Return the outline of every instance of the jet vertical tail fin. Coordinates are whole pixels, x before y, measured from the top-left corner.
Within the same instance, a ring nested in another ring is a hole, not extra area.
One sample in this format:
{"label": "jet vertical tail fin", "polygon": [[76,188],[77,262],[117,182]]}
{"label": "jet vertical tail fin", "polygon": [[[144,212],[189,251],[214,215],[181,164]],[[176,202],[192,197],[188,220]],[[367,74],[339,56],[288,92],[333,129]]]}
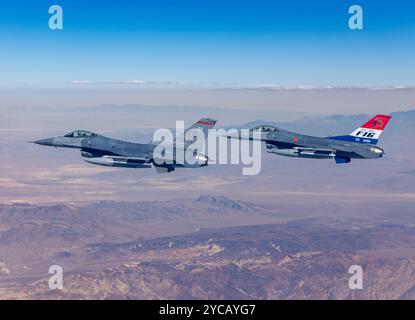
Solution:
{"label": "jet vertical tail fin", "polygon": [[184,136],[180,136],[176,139],[176,143],[182,139],[185,141],[185,145],[187,145],[191,143],[191,141],[188,141],[184,140],[185,137],[188,137],[189,133],[191,136],[191,132],[197,130],[201,130],[206,138],[207,138],[208,134],[208,130],[214,127],[217,121],[217,120],[209,118],[202,118],[190,127],[184,131]]}
{"label": "jet vertical tail fin", "polygon": [[209,118],[203,118],[201,119],[186,130],[185,129],[185,134],[189,131],[195,129],[201,129],[205,135],[206,137],[208,133],[208,129],[210,129],[214,127],[217,121],[218,120],[216,120]]}
{"label": "jet vertical tail fin", "polygon": [[360,127],[348,135],[340,136],[328,137],[331,139],[348,141],[376,145],[384,129],[391,118],[391,115],[382,115],[380,114],[375,116],[368,121]]}

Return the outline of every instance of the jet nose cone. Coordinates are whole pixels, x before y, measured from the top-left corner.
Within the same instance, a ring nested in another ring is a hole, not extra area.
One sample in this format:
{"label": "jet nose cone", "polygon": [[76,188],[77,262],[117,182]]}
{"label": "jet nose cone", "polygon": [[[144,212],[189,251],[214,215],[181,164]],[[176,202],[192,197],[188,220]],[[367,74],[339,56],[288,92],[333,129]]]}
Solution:
{"label": "jet nose cone", "polygon": [[48,139],[43,139],[35,141],[33,141],[33,143],[45,146],[54,146],[54,138],[46,138]]}

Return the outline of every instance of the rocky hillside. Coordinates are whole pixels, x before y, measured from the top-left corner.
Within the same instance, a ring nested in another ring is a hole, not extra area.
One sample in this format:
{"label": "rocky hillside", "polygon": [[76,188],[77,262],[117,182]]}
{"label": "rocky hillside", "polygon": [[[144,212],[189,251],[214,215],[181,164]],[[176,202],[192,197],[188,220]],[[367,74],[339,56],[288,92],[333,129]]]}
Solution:
{"label": "rocky hillside", "polygon": [[[72,267],[64,273],[64,290],[48,290],[47,278],[22,284],[0,290],[0,298],[55,299],[268,299],[415,299],[415,227],[406,225],[361,223],[362,221],[347,222],[337,219],[315,219],[300,220],[283,224],[263,225],[206,229],[183,235],[116,243],[111,242],[92,244],[59,253],[54,259],[63,265]],[[360,265],[363,269],[363,290],[349,290],[348,283],[350,275],[348,271],[351,265]]]}

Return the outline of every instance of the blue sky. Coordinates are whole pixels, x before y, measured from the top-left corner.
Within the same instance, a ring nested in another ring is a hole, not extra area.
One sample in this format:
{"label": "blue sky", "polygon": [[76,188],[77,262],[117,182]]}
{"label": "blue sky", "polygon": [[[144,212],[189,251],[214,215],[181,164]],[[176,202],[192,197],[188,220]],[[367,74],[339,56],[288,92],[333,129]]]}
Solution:
{"label": "blue sky", "polygon": [[[205,86],[250,86],[269,84],[288,86],[295,85],[356,85],[360,86],[399,85],[415,85],[415,1],[316,0],[312,1],[216,0],[190,0],[104,1],[37,1],[9,2],[0,3],[0,86],[9,86],[27,84],[52,86],[67,84],[73,81],[84,81],[112,83],[140,80],[162,85]],[[357,31],[348,29],[348,7],[354,4],[362,5],[364,12],[364,30]],[[60,4],[64,12],[64,30],[51,31],[48,27],[48,7],[53,4]]]}

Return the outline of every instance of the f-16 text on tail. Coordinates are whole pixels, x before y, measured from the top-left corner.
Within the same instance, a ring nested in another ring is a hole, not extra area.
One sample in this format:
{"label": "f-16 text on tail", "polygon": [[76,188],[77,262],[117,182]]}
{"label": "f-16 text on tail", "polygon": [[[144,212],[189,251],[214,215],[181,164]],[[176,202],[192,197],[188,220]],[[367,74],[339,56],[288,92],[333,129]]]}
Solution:
{"label": "f-16 text on tail", "polygon": [[[80,149],[82,156],[86,158],[86,162],[97,165],[130,168],[146,168],[155,167],[158,173],[174,171],[176,167],[189,168],[194,168],[207,166],[208,162],[208,157],[198,152],[197,149],[191,150],[191,162],[188,157],[179,157],[184,161],[176,161],[178,152],[185,152],[185,149],[193,147],[190,140],[183,143],[172,143],[170,147],[166,147],[164,151],[171,154],[171,161],[166,161],[164,157],[157,157],[155,150],[160,144],[152,142],[145,144],[128,142],[110,138],[88,131],[78,130],[69,133],[63,136],[50,138],[34,141],[34,143],[45,146],[72,148]],[[216,120],[207,118],[203,118],[186,130],[181,138],[189,136],[195,138],[195,131],[200,130],[207,137],[208,130],[216,124]]]}
{"label": "f-16 text on tail", "polygon": [[[348,135],[324,137],[317,137],[300,134],[284,130],[273,126],[261,125],[254,128],[252,130],[261,132],[261,136],[260,140],[266,143],[267,152],[285,156],[302,158],[323,159],[328,159],[332,158],[338,163],[348,163],[353,159],[375,159],[383,156],[384,150],[376,146],[381,134],[391,117],[388,115],[377,115]],[[232,135],[231,134],[228,138],[240,138]],[[248,137],[254,140],[252,133]]]}

